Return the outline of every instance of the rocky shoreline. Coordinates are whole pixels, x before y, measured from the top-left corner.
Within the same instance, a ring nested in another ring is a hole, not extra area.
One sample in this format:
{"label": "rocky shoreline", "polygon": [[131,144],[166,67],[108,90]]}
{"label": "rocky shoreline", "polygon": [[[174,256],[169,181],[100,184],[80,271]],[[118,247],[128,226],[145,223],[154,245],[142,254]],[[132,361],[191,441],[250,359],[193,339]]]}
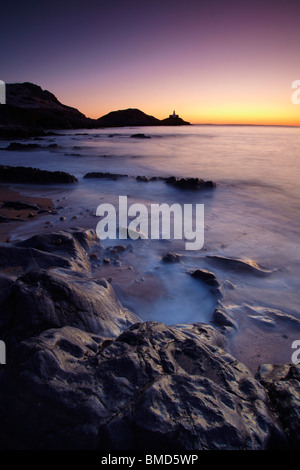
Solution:
{"label": "rocky shoreline", "polygon": [[[94,230],[74,229],[37,235],[20,242],[1,244],[0,301],[1,309],[0,336],[7,346],[7,364],[0,369],[0,440],[2,449],[120,449],[143,450],[260,449],[299,448],[300,367],[291,364],[279,365],[262,365],[255,375],[228,353],[226,344],[227,318],[223,316],[219,305],[214,314],[215,326],[199,323],[169,326],[156,322],[143,322],[134,314],[120,304],[110,283],[105,279],[94,278],[91,266],[95,247],[99,250],[99,241]],[[198,282],[206,282],[218,295],[218,281],[214,274],[199,270],[193,274]],[[105,258],[106,251],[100,247],[100,257]],[[116,248],[116,252],[122,259],[122,251]]]}

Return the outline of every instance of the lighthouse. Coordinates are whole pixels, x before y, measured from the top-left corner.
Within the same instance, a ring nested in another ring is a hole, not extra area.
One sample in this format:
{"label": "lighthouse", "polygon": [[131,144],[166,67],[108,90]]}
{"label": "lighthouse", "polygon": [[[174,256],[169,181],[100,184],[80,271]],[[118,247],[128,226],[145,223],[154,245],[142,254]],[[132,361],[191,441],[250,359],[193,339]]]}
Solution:
{"label": "lighthouse", "polygon": [[175,113],[175,110],[174,110],[172,115],[169,115],[169,119],[170,118],[176,119],[180,116]]}

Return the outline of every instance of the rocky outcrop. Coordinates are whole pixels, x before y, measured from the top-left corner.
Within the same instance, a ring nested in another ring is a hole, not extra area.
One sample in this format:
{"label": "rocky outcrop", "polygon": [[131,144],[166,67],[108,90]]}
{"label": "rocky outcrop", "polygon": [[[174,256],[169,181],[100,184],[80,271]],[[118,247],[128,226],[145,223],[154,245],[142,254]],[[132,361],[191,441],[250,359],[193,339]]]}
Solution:
{"label": "rocky outcrop", "polygon": [[41,170],[36,168],[17,166],[16,167],[0,165],[0,182],[20,183],[41,184],[52,184],[56,183],[61,184],[70,183],[74,183],[78,181],[76,177],[68,173],[60,171],[53,171]]}
{"label": "rocky outcrop", "polygon": [[223,296],[221,287],[220,283],[214,273],[210,272],[205,269],[197,269],[197,270],[190,272],[190,274],[193,278],[198,280],[202,282],[206,285],[208,286],[211,291],[217,298],[221,298]]}
{"label": "rocky outcrop", "polygon": [[186,125],[190,125],[190,123],[186,121],[185,121],[178,116],[175,117],[171,116],[171,117],[161,120],[161,125],[168,126],[175,126]]}
{"label": "rocky outcrop", "polygon": [[97,119],[97,127],[112,127],[135,126],[151,126],[160,125],[160,121],[154,117],[150,116],[139,110],[134,108],[131,108],[123,110],[113,111]]}
{"label": "rocky outcrop", "polygon": [[191,325],[187,328],[168,327],[162,324],[152,322],[135,324],[115,338],[103,341],[95,332],[68,326],[44,331],[40,335],[23,340],[13,354],[14,365],[5,369],[2,378],[2,392],[0,408],[1,422],[0,429],[1,445],[5,447],[44,449],[125,449],[144,450],[259,449],[285,446],[285,437],[268,408],[268,400],[264,387],[252,377],[249,371],[216,345],[221,341],[216,331],[211,327],[198,324]]}
{"label": "rocky outcrop", "polygon": [[50,92],[32,83],[26,82],[20,83],[6,84],[6,104],[0,106],[0,138],[22,138],[45,135],[45,130],[50,129],[69,129],[90,128],[136,126],[187,125],[189,123],[182,120],[181,118],[160,120],[137,109],[132,108],[111,112],[97,119],[88,118],[78,110],[60,103],[56,97]]}
{"label": "rocky outcrop", "polygon": [[193,190],[206,189],[210,189],[215,188],[216,184],[214,182],[210,181],[205,181],[201,179],[197,178],[178,178],[173,176],[166,179],[166,183],[180,189]]}
{"label": "rocky outcrop", "polygon": [[120,178],[128,177],[128,175],[123,174],[119,174],[104,172],[90,172],[84,175],[85,180],[86,179],[93,178],[102,178],[111,179],[115,181],[119,179]]}
{"label": "rocky outcrop", "polygon": [[276,365],[267,364],[260,366],[256,378],[266,387],[273,411],[280,421],[287,436],[290,444],[292,448],[299,450],[300,446],[300,365],[290,364],[280,364]]}
{"label": "rocky outcrop", "polygon": [[[138,109],[129,108],[129,109],[115,111],[111,112],[104,116],[100,117],[97,121],[97,127],[113,127],[136,126],[171,126],[186,125],[190,125],[190,123],[185,121],[178,117],[174,118],[173,117],[161,120],[154,117],[146,114]],[[144,134],[136,134],[131,137],[135,137],[148,138]]]}
{"label": "rocky outcrop", "polygon": [[2,137],[9,137],[17,127],[19,130],[18,136],[22,131],[24,136],[28,135],[41,135],[41,131],[47,129],[58,129],[81,128],[91,127],[93,120],[87,118],[76,109],[62,104],[57,99],[53,94],[37,85],[26,82],[24,83],[6,84],[6,105],[0,106],[0,126],[4,128],[2,131]]}
{"label": "rocky outcrop", "polygon": [[252,274],[258,276],[266,276],[270,275],[273,271],[264,268],[260,266],[252,260],[246,260],[230,258],[221,256],[213,255],[208,255],[207,258],[209,259],[210,263],[214,265],[230,271],[236,272],[240,272]]}

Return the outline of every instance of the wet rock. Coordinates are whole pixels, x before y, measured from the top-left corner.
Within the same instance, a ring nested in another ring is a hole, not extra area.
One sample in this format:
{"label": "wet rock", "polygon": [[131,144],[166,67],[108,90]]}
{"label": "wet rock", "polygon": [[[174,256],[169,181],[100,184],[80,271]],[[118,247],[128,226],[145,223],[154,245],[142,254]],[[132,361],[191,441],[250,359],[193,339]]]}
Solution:
{"label": "wet rock", "polygon": [[[77,228],[51,233],[35,235],[24,241],[15,243],[11,248],[10,259],[6,255],[5,262],[9,266],[21,265],[25,271],[34,268],[47,268],[52,266],[69,268],[75,271],[89,272],[90,267],[88,254],[93,246],[99,242],[95,230],[86,230]],[[0,259],[0,266],[4,266],[2,265]]]}
{"label": "wet rock", "polygon": [[86,179],[91,178],[104,178],[108,179],[117,180],[120,178],[125,178],[129,176],[124,174],[119,174],[103,172],[90,172],[84,175],[85,180]]}
{"label": "wet rock", "polygon": [[205,181],[201,179],[197,178],[178,178],[173,176],[165,179],[166,183],[180,189],[193,190],[208,189],[212,189],[216,187],[215,183],[211,181]]}
{"label": "wet rock", "polygon": [[12,142],[4,149],[7,150],[13,151],[22,150],[26,150],[30,151],[42,148],[43,147],[39,144],[31,144],[33,143],[25,144],[17,142]]}
{"label": "wet rock", "polygon": [[59,171],[55,171],[53,172],[45,170],[42,170],[35,168],[18,166],[14,167],[0,165],[0,179],[1,181],[17,183],[47,184],[60,183],[74,183],[78,181],[76,177],[72,175],[65,172]]}
{"label": "wet rock", "polygon": [[146,176],[137,176],[136,179],[137,181],[142,182],[148,182],[150,181],[148,177]]}
{"label": "wet rock", "polygon": [[179,263],[180,261],[180,255],[177,254],[173,252],[170,252],[163,256],[162,261],[165,263]]}
{"label": "wet rock", "polygon": [[222,296],[221,286],[217,278],[214,273],[210,272],[205,269],[198,269],[198,270],[191,272],[190,273],[192,277],[203,282],[204,283],[209,287],[211,291],[216,297],[220,297],[220,299],[223,295]]}
{"label": "wet rock", "polygon": [[218,308],[214,310],[212,322],[218,326],[223,327],[223,326],[232,328],[237,329],[237,325],[235,321],[222,309]]}
{"label": "wet rock", "polygon": [[290,444],[291,448],[299,450],[300,446],[300,365],[290,364],[280,364],[276,365],[266,364],[259,367],[256,377],[266,388],[275,414],[281,423]]}
{"label": "wet rock", "polygon": [[129,137],[133,138],[146,139],[150,139],[151,137],[146,135],[142,133],[136,133],[138,134],[134,134]]}
{"label": "wet rock", "polygon": [[23,338],[27,338],[50,328],[60,328],[64,326],[71,326],[106,337],[115,336],[138,319],[120,305],[111,286],[108,284],[106,288],[102,287],[91,280],[83,273],[72,274],[68,270],[52,269],[50,270],[32,270],[17,278],[11,289],[10,296],[6,303],[6,307],[1,316],[1,333],[6,339],[8,344],[13,344]]}
{"label": "wet rock", "polygon": [[286,444],[285,437],[268,408],[268,399],[265,389],[246,368],[216,345],[222,338],[213,327],[200,324],[189,325],[189,328],[171,327],[155,322],[134,324],[118,336],[103,339],[96,331],[92,333],[68,326],[47,330],[31,338],[24,339],[14,351],[14,363],[10,368],[6,367],[1,377],[2,385],[0,393],[0,438],[2,446],[27,449],[108,449],[149,450],[254,449],[280,448]]}
{"label": "wet rock", "polygon": [[244,260],[218,256],[214,255],[208,255],[207,257],[210,261],[210,262],[219,267],[232,271],[239,273],[240,272],[248,273],[253,274],[259,276],[265,276],[270,274],[274,271],[265,269],[260,266],[252,260]]}

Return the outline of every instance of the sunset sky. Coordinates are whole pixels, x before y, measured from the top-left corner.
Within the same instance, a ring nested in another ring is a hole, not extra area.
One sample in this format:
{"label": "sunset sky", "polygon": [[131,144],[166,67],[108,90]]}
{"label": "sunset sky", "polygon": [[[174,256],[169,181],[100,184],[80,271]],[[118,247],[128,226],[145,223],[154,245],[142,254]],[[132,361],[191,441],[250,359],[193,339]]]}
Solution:
{"label": "sunset sky", "polygon": [[1,6],[0,29],[1,48],[0,79],[8,83],[30,81],[54,93],[61,102],[77,108],[89,117],[97,118],[113,110],[129,108],[137,108],[158,118],[165,118],[175,110],[184,119],[194,123],[243,123],[300,125],[300,105],[291,104],[292,82],[300,78],[300,0],[205,1],[199,0],[113,0],[59,1],[45,2],[28,0],[21,3],[6,2]]}

